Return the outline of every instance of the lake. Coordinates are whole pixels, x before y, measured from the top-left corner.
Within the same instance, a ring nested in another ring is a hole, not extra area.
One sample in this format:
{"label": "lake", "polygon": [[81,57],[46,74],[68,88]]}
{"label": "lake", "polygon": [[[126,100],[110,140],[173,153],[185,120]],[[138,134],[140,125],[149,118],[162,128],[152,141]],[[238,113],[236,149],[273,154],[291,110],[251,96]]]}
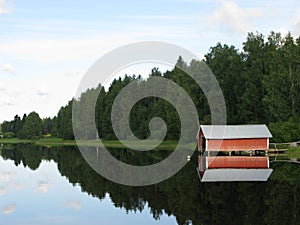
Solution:
{"label": "lake", "polygon": [[[96,173],[85,161],[76,147],[43,147],[27,144],[0,146],[0,224],[40,225],[97,224],[206,224],[279,224],[300,224],[300,164],[272,162],[270,167],[274,170],[268,182],[201,183],[196,172],[197,160],[196,152],[183,169],[171,178],[158,184],[144,187],[131,187],[117,184],[107,180]],[[141,153],[123,149],[110,149],[111,153],[118,159],[138,165],[142,165],[152,163],[169,155],[170,151],[158,151],[141,157]]]}

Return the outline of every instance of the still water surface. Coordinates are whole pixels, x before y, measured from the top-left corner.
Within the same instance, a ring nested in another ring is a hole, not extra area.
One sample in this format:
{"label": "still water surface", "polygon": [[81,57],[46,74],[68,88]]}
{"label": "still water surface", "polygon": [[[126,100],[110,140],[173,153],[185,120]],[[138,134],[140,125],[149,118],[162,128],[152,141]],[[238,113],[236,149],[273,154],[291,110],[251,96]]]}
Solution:
{"label": "still water surface", "polygon": [[[268,182],[258,183],[248,182],[238,183],[200,183],[196,170],[197,160],[196,153],[188,164],[178,173],[168,180],[156,185],[141,187],[129,187],[110,182],[93,171],[85,161],[78,150],[73,147],[56,147],[48,148],[31,145],[8,145],[0,147],[0,224],[40,225],[73,224],[191,224],[300,224],[300,165],[289,163],[272,163],[271,166],[274,170]],[[166,157],[170,153],[162,151],[149,154],[144,158],[132,151],[116,149],[111,152],[118,159],[138,165],[152,163]]]}

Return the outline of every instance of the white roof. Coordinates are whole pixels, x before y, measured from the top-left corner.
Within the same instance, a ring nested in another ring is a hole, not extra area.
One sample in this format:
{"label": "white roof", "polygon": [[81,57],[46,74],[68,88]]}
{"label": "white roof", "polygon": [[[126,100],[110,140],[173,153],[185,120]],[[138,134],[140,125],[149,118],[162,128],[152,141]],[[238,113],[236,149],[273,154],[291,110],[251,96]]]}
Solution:
{"label": "white roof", "polygon": [[204,173],[202,179],[201,177],[201,182],[223,182],[242,181],[267,181],[273,170],[271,169],[206,169]]}
{"label": "white roof", "polygon": [[205,138],[210,139],[232,139],[251,138],[269,138],[273,137],[266,125],[201,125],[200,128],[203,131]]}

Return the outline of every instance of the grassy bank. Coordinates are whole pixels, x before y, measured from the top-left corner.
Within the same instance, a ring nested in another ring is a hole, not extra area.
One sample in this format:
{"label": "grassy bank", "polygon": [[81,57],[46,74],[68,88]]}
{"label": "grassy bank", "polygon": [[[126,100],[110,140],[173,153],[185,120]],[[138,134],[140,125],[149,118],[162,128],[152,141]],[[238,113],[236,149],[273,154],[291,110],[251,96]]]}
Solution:
{"label": "grassy bank", "polygon": [[290,148],[284,153],[286,154],[288,158],[295,158],[300,159],[300,147],[296,147],[298,148]]}
{"label": "grassy bank", "polygon": [[3,144],[7,144],[5,143],[11,144],[26,143],[34,143],[34,140],[23,140],[15,138],[7,139],[2,139],[4,138],[0,139],[0,143]]}
{"label": "grassy bank", "polygon": [[[38,145],[55,146],[62,146],[60,145],[69,146],[78,146],[76,145],[85,146],[100,146],[99,140],[82,140],[78,141],[72,140],[66,140],[54,138],[43,138],[45,139],[40,139],[34,142],[34,143]],[[121,141],[115,140],[102,140],[101,142],[108,148],[125,148],[127,147],[120,142]],[[176,146],[177,142],[175,141],[165,141],[158,146],[157,149],[169,150],[173,150]],[[148,144],[141,144],[137,142],[131,141],[124,141],[124,143],[133,144],[131,145],[137,146],[141,148],[148,146]],[[149,144],[153,144],[150,141]]]}
{"label": "grassy bank", "polygon": [[[0,143],[3,144],[13,144],[26,143],[30,143],[43,146],[78,146],[78,145],[83,146],[100,146],[99,141],[97,140],[83,140],[79,141],[71,140],[64,140],[60,138],[43,138],[36,140],[27,140],[19,139],[13,138],[15,139],[0,139]],[[102,143],[108,148],[126,148],[120,141],[116,140],[102,140]],[[176,145],[177,145],[177,141],[164,141],[155,149],[171,150],[175,149]],[[153,142],[150,142],[143,144],[137,142],[131,141],[124,141],[124,143],[133,144],[131,145],[137,146],[141,148],[148,146],[150,145],[148,144],[153,144]]]}
{"label": "grassy bank", "polygon": [[280,149],[284,150],[284,153],[282,154],[277,154],[277,157],[279,157],[279,159],[290,159],[295,158],[300,159],[300,147],[290,147],[290,143],[277,143],[276,146],[274,144],[270,144],[270,149],[275,149],[275,148],[280,150]]}
{"label": "grassy bank", "polygon": [[[49,146],[47,147],[56,146],[79,146],[77,145],[84,146],[100,146],[99,141],[97,140],[83,140],[79,141],[71,140],[65,140],[58,138],[48,137],[50,138],[43,138],[36,140],[26,140],[14,138],[12,139],[0,139],[0,144],[13,144],[26,143],[30,143],[42,146]],[[300,159],[300,147],[292,148],[287,148],[287,145],[282,145],[278,144],[277,147],[279,149],[288,149],[282,154],[277,155],[284,158],[296,158]],[[127,148],[120,141],[116,140],[102,140],[102,143],[108,148],[118,148],[116,149]],[[177,141],[164,141],[155,149],[160,150],[174,150],[177,144]],[[131,145],[137,146],[141,148],[146,147],[154,142],[147,142],[143,144],[137,142],[131,141],[124,141],[124,143],[133,144]]]}

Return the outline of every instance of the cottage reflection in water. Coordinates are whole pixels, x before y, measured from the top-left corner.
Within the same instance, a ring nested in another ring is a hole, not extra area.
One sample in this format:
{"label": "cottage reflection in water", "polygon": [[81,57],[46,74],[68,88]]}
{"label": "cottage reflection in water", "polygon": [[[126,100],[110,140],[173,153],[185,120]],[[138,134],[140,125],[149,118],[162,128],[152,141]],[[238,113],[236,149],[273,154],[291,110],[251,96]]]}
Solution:
{"label": "cottage reflection in water", "polygon": [[198,140],[198,148],[199,152],[198,163],[198,170],[200,178],[202,182],[239,181],[267,181],[273,170],[269,168],[269,158],[268,156],[269,140],[272,136],[266,125],[201,125],[197,136]]}

